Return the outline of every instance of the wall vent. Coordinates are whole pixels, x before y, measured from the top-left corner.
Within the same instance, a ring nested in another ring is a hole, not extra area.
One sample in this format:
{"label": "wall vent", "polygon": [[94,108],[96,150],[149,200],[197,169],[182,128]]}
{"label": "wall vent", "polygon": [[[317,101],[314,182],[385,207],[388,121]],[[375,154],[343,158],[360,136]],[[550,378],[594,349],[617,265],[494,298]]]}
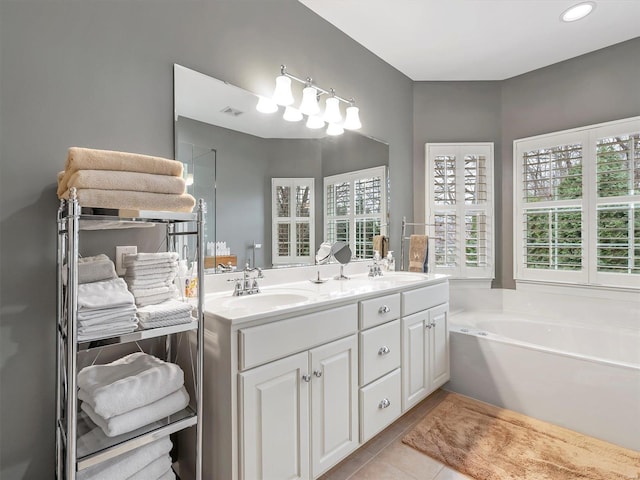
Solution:
{"label": "wall vent", "polygon": [[236,117],[242,115],[244,112],[229,106],[227,106],[221,110],[221,113],[227,114]]}

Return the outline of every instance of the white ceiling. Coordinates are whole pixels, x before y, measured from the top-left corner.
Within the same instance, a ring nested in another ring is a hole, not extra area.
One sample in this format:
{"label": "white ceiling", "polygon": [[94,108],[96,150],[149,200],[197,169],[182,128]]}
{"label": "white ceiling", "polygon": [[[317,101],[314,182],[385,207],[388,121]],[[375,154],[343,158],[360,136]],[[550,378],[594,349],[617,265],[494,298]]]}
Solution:
{"label": "white ceiling", "polygon": [[640,0],[596,0],[596,9],[584,19],[570,23],[561,22],[559,17],[565,9],[582,0],[298,0],[302,3],[379,57],[415,81],[476,80],[501,80],[515,76],[611,45],[640,36]]}

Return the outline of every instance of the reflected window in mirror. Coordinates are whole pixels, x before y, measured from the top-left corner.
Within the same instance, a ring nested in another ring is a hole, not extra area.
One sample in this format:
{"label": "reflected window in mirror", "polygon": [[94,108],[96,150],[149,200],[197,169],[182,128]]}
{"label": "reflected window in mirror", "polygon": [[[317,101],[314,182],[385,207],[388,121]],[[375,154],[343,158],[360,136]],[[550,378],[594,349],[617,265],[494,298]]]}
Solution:
{"label": "reflected window in mirror", "polygon": [[272,231],[275,235],[272,235],[272,262],[274,266],[284,265],[313,263],[313,257],[315,249],[314,239],[315,235],[314,228],[315,217],[314,212],[314,178],[272,178]]}
{"label": "reflected window in mirror", "polygon": [[325,177],[324,182],[324,205],[325,217],[324,222],[325,240],[331,242],[342,241],[347,243],[353,253],[355,259],[373,258],[373,236],[378,235],[386,235],[387,226],[386,217],[387,208],[386,167],[381,166]]}

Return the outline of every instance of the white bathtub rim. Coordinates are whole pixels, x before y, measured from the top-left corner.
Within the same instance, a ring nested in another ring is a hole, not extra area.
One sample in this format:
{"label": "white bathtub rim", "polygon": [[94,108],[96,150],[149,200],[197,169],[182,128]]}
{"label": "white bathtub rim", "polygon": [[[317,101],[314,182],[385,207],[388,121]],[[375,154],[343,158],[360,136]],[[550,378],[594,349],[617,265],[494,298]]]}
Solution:
{"label": "white bathtub rim", "polygon": [[600,357],[564,351],[507,337],[482,330],[466,325],[455,323],[455,319],[453,316],[449,324],[449,331],[465,335],[474,336],[486,340],[520,347],[535,351],[558,355],[570,358],[582,360],[598,364],[604,364],[640,372],[640,364],[636,364],[620,361],[616,361]]}

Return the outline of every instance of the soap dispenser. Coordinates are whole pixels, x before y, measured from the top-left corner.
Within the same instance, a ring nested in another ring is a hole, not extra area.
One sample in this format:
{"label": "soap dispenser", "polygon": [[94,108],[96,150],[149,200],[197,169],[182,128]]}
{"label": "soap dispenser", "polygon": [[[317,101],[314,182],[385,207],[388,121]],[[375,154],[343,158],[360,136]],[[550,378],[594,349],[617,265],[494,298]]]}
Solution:
{"label": "soap dispenser", "polygon": [[395,260],[393,256],[393,251],[389,251],[386,258],[386,265],[387,271],[395,271]]}

